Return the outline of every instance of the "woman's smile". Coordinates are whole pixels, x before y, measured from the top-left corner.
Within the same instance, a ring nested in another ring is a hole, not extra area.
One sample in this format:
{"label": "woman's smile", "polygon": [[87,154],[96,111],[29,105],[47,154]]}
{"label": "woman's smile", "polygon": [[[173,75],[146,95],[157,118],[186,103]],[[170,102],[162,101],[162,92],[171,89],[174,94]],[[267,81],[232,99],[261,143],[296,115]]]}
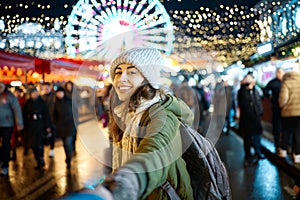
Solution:
{"label": "woman's smile", "polygon": [[124,91],[125,92],[131,89],[133,87],[129,86],[119,86],[118,88],[121,92]]}

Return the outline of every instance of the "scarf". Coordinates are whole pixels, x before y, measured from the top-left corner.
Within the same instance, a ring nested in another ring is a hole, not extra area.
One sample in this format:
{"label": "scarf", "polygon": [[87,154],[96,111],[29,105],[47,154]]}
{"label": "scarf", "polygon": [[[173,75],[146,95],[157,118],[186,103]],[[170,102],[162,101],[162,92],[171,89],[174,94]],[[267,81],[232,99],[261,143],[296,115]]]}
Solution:
{"label": "scarf", "polygon": [[141,99],[141,103],[135,112],[128,112],[128,103],[124,102],[114,108],[114,112],[121,120],[125,124],[125,128],[123,131],[123,136],[121,141],[113,145],[113,169],[117,169],[128,161],[136,151],[138,147],[138,140],[141,136],[139,134],[139,126],[141,118],[146,110],[154,104],[160,101],[160,95],[156,95],[153,99],[149,100]]}

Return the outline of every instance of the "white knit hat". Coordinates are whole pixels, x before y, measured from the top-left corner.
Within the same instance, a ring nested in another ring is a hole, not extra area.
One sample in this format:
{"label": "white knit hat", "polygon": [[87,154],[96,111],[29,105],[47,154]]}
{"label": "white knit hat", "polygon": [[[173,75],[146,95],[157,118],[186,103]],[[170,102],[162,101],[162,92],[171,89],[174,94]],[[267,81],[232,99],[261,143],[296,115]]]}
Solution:
{"label": "white knit hat", "polygon": [[114,80],[116,67],[120,65],[121,64],[130,64],[137,68],[143,75],[153,88],[157,89],[159,88],[160,72],[162,68],[162,56],[159,50],[153,48],[139,47],[137,48],[133,48],[122,53],[115,59],[113,61],[111,65],[110,71],[111,79]]}

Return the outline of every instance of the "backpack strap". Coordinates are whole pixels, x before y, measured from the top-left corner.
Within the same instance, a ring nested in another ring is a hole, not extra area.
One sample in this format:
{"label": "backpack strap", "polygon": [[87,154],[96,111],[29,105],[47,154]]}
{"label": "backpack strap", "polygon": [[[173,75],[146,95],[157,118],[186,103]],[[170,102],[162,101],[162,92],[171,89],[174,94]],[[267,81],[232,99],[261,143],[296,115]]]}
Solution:
{"label": "backpack strap", "polygon": [[161,187],[168,195],[170,199],[171,200],[180,200],[180,198],[171,184],[167,181],[165,183],[161,185]]}

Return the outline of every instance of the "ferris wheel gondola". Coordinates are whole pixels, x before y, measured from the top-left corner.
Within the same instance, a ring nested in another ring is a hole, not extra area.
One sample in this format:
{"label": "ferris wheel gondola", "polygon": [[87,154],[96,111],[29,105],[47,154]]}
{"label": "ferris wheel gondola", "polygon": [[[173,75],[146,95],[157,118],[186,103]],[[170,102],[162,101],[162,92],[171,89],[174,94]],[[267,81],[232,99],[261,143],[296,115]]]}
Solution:
{"label": "ferris wheel gondola", "polygon": [[71,12],[68,23],[66,27],[66,36],[65,40],[67,47],[67,51],[68,55],[73,56],[80,55],[84,57],[96,57],[100,59],[108,60],[114,57],[123,50],[129,49],[133,47],[142,46],[146,46],[156,48],[163,51],[167,54],[171,53],[173,49],[173,43],[174,39],[173,28],[170,18],[163,5],[157,0],[79,0]]}

